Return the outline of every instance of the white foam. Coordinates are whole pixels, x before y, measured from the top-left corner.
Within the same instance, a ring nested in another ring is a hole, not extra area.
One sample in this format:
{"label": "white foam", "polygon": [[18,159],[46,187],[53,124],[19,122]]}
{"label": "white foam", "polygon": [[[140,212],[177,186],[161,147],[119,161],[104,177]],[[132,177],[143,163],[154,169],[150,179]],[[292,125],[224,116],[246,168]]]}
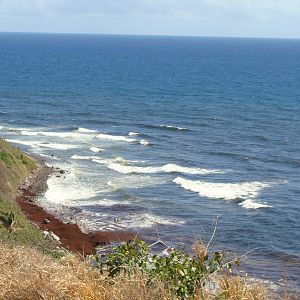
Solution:
{"label": "white foam", "polygon": [[126,174],[137,173],[143,173],[145,174],[158,173],[161,171],[161,167],[146,167],[130,166],[122,165],[118,163],[110,163],[112,164],[108,164],[107,167],[108,168],[112,170],[116,171],[120,173]]}
{"label": "white foam", "polygon": [[136,163],[145,162],[143,161],[137,161],[127,160],[121,157],[107,158],[93,157],[92,161],[98,163],[98,164],[107,165],[113,164],[115,163],[119,165],[125,165],[123,166],[130,165]]}
{"label": "white foam", "polygon": [[112,230],[123,228],[126,229],[151,228],[158,225],[173,226],[185,224],[185,221],[172,217],[163,217],[159,216],[149,213],[140,213],[125,215],[120,215],[119,212],[115,221],[111,214],[88,212],[90,211],[84,211],[77,216],[77,222],[84,228],[88,231],[93,230],[97,230],[101,229]]}
{"label": "white foam", "polygon": [[38,147],[38,145],[42,142],[40,141],[26,141],[14,139],[7,139],[8,142],[16,144],[24,145],[32,147]]}
{"label": "white foam", "polygon": [[88,138],[90,137],[87,133],[89,132],[68,132],[42,131],[35,131],[24,129],[19,129],[16,131],[20,131],[22,135],[29,136],[45,136],[49,137],[66,138],[80,139],[84,138]]}
{"label": "white foam", "polygon": [[97,157],[95,156],[86,156],[74,155],[70,158],[76,160],[90,160],[97,159]]}
{"label": "white foam", "polygon": [[247,209],[255,209],[266,208],[273,207],[269,205],[256,202],[250,199],[246,200],[238,204]]}
{"label": "white foam", "polygon": [[40,141],[26,141],[14,139],[7,139],[7,141],[12,143],[29,146],[35,148],[41,147],[46,148],[61,150],[66,150],[80,148],[80,146],[78,145],[65,144],[53,143],[43,143]]}
{"label": "white foam", "polygon": [[185,167],[175,164],[168,164],[164,166],[163,165],[162,169],[164,172],[171,173],[175,172],[188,174],[195,175],[217,174],[223,173],[225,172],[221,170],[209,169],[195,168]]}
{"label": "white foam", "polygon": [[97,138],[102,139],[115,141],[130,142],[134,142],[137,140],[123,136],[112,135],[106,134],[102,134],[102,133],[97,135]]}
{"label": "white foam", "polygon": [[22,135],[31,136],[35,136],[39,135],[40,132],[30,131],[26,130],[22,130],[21,133]]}
{"label": "white foam", "polygon": [[77,131],[83,133],[96,133],[97,131],[98,130],[93,130],[80,127],[79,127]]}
{"label": "white foam", "polygon": [[150,142],[144,139],[142,139],[141,141],[140,139],[140,144],[146,146],[152,144]]}
{"label": "white foam", "polygon": [[162,128],[165,128],[178,130],[181,131],[179,130],[184,130],[185,131],[189,129],[187,128],[181,127],[169,125],[165,125],[161,124],[163,125],[158,125]]}
{"label": "white foam", "polygon": [[135,173],[143,173],[147,174],[160,173],[176,173],[174,172],[196,175],[201,175],[218,173],[222,173],[225,171],[219,170],[212,170],[196,168],[183,167],[175,164],[169,164],[162,166],[155,166],[147,167],[133,166],[121,165],[117,163],[112,163],[107,166],[107,167],[120,173],[126,174]]}
{"label": "white foam", "polygon": [[136,136],[140,134],[136,132],[135,132],[130,132],[129,131],[128,136]]}
{"label": "white foam", "polygon": [[124,189],[128,188],[131,189],[135,189],[162,184],[166,183],[165,182],[159,178],[145,175],[131,175],[127,176],[123,176],[119,178],[109,180],[106,185],[112,189]]}
{"label": "white foam", "polygon": [[45,194],[45,200],[53,203],[66,205],[67,204],[69,205],[72,201],[91,198],[96,196],[97,194],[95,190],[81,182],[81,181],[76,175],[74,168],[71,168],[70,173],[67,173],[63,176],[59,177],[53,176],[49,178],[47,182],[48,188]]}
{"label": "white foam", "polygon": [[209,182],[188,180],[180,177],[178,177],[172,181],[179,185],[185,189],[198,193],[200,196],[209,198],[229,200],[244,199],[246,200],[256,198],[263,189],[270,187],[270,183],[258,182],[258,181],[238,183],[213,183]]}
{"label": "white foam", "polygon": [[5,126],[0,126],[0,130],[2,130],[4,127]]}
{"label": "white foam", "polygon": [[61,150],[63,150],[76,149],[81,147],[78,145],[67,144],[51,143],[43,144],[45,143],[41,143],[36,146],[47,148]]}
{"label": "white foam", "polygon": [[95,153],[100,153],[98,152],[105,151],[103,149],[96,147],[91,147],[90,150],[91,151]]}

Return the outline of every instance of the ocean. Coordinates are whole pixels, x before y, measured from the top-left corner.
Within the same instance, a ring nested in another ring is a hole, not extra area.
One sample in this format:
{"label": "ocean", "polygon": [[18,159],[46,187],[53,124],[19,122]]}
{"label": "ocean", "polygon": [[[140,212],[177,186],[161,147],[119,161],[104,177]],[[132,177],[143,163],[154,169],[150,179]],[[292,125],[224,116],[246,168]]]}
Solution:
{"label": "ocean", "polygon": [[299,287],[300,259],[300,40],[274,39],[208,38],[186,37],[32,34],[0,33],[0,136],[27,151],[42,156],[49,165],[67,170],[62,177],[53,176],[48,181],[48,191],[38,200],[42,206],[64,218],[76,220],[84,230],[130,230],[138,233],[150,242],[160,239],[171,245],[185,244],[188,249],[198,239],[209,240],[218,218],[214,247],[238,255],[253,250],[243,266],[250,275],[274,281],[287,277]]}

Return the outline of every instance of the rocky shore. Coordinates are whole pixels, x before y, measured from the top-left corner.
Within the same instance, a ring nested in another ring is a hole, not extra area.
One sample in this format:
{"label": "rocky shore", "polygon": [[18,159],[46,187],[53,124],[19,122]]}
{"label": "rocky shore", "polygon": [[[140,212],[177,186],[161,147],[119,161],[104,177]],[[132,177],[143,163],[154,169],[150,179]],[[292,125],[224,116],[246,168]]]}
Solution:
{"label": "rocky shore", "polygon": [[37,197],[45,192],[47,188],[47,181],[50,176],[61,176],[65,171],[58,169],[54,169],[45,165],[45,163],[40,162],[38,168],[28,179],[24,185],[19,188],[19,193],[16,199],[16,201],[27,218],[41,230],[42,230],[45,235],[55,240],[68,250],[79,253],[83,255],[88,255],[94,253],[97,247],[101,245],[106,245],[111,242],[122,241],[127,241],[132,239],[136,236],[131,232],[119,231],[110,232],[104,231],[85,233],[81,230],[77,224],[69,223],[65,223],[52,214],[48,212],[42,207],[38,205]]}

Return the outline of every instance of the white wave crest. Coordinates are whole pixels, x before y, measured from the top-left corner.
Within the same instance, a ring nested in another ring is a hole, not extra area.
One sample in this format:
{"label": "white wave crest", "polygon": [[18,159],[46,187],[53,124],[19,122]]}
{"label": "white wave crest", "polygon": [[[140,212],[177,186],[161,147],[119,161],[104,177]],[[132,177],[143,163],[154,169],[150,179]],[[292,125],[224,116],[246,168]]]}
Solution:
{"label": "white wave crest", "polygon": [[128,136],[136,136],[140,134],[136,132],[135,132],[130,132],[129,131]]}
{"label": "white wave crest", "polygon": [[130,166],[122,165],[118,163],[112,163],[108,165],[107,164],[107,168],[124,174],[139,173],[149,174],[154,173],[158,173],[162,170],[161,169],[160,167],[146,167]]}
{"label": "white wave crest", "polygon": [[94,130],[83,128],[84,127],[79,127],[77,130],[78,132],[83,133],[96,133],[97,131],[98,130]]}
{"label": "white wave crest", "polygon": [[198,193],[200,196],[209,198],[229,200],[245,199],[251,199],[256,198],[263,189],[270,187],[270,183],[258,182],[258,181],[238,183],[213,183],[209,182],[188,180],[180,177],[178,177],[172,181],[179,185],[185,189]]}
{"label": "white wave crest", "polygon": [[95,153],[100,153],[98,152],[105,151],[103,149],[96,147],[91,147],[90,150],[91,151]]}
{"label": "white wave crest", "polygon": [[113,164],[115,163],[122,166],[122,165],[127,166],[125,165],[130,165],[136,163],[141,163],[145,161],[139,161],[127,160],[122,157],[105,158],[97,157],[93,157],[92,161],[98,163],[98,164],[107,165]]}
{"label": "white wave crest", "polygon": [[65,144],[53,143],[44,143],[40,141],[27,141],[12,139],[7,139],[7,141],[12,143],[29,146],[33,148],[37,148],[40,147],[53,149],[62,150],[66,150],[80,148],[80,145]]}
{"label": "white wave crest", "polygon": [[38,147],[38,145],[42,142],[40,141],[26,141],[14,139],[7,139],[7,141],[14,144],[18,144],[32,147],[35,148],[33,147]]}
{"label": "white wave crest", "polygon": [[244,201],[240,203],[239,204],[239,205],[247,209],[253,209],[266,208],[273,207],[269,205],[256,202],[250,199],[249,199]]}
{"label": "white wave crest", "polygon": [[102,133],[97,135],[97,138],[102,139],[115,141],[130,142],[134,142],[137,140],[123,136],[112,135],[106,134],[102,134]]}
{"label": "white wave crest", "polygon": [[224,171],[220,170],[209,169],[195,168],[185,167],[175,164],[168,164],[164,166],[163,165],[162,169],[164,172],[169,173],[175,173],[175,172],[188,174],[195,175],[217,174],[224,173]]}
{"label": "white wave crest", "polygon": [[112,163],[107,166],[108,168],[124,174],[137,173],[143,173],[147,174],[156,173],[182,173],[194,175],[202,175],[216,173],[223,173],[223,171],[219,170],[211,170],[196,168],[183,167],[175,164],[169,164],[162,166],[152,166],[148,167],[132,166],[123,165],[116,163]]}
{"label": "white wave crest", "polygon": [[186,131],[189,129],[187,128],[175,126],[169,125],[160,124],[162,125],[159,125],[159,127],[164,128],[176,130],[182,131],[180,130],[184,131]]}
{"label": "white wave crest", "polygon": [[146,146],[152,144],[150,142],[144,139],[142,139],[141,141],[140,139],[140,144]]}
{"label": "white wave crest", "polygon": [[59,150],[67,150],[80,148],[80,145],[63,144],[55,143],[51,143],[43,144],[45,143],[41,143],[36,146],[47,148]]}
{"label": "white wave crest", "polygon": [[74,155],[70,158],[76,160],[90,160],[97,159],[97,157],[95,156],[86,156]]}

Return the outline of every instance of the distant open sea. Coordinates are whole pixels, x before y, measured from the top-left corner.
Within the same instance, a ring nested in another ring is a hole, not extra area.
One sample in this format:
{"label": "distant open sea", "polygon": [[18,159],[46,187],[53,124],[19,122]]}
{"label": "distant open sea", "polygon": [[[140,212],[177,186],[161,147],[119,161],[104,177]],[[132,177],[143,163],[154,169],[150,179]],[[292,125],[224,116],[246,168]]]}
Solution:
{"label": "distant open sea", "polygon": [[135,230],[150,241],[159,238],[170,244],[184,243],[189,247],[197,239],[207,239],[212,234],[215,217],[219,217],[215,248],[228,249],[238,254],[257,248],[244,265],[251,275],[275,281],[287,275],[296,286],[300,286],[300,93],[300,40],[216,38],[70,35],[40,34],[12,34],[0,33],[0,136],[28,151],[43,156],[49,165],[60,167],[67,171],[64,177],[51,177],[48,182],[49,189],[39,201],[48,209],[67,218],[75,218],[82,228],[89,230]]}

